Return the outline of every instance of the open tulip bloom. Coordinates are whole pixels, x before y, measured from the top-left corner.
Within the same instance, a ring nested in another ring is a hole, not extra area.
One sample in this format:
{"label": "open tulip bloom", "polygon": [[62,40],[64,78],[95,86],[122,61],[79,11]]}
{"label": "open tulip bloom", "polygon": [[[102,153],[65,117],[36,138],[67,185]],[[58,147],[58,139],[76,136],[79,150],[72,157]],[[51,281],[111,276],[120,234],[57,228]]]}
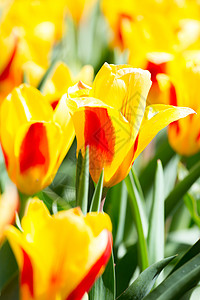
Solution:
{"label": "open tulip bloom", "polygon": [[169,105],[160,105],[158,104],[146,106],[146,100],[151,84],[150,73],[141,69],[135,69],[128,65],[110,65],[105,63],[96,76],[92,88],[86,86],[80,82],[75,87],[68,90],[68,95],[64,95],[62,99],[65,99],[71,113],[75,128],[77,140],[77,151],[81,150],[84,157],[86,147],[89,146],[90,168],[90,172],[94,181],[97,182],[103,168],[104,170],[104,186],[113,186],[125,178],[129,172],[134,161],[155,136],[158,132],[170,123],[195,112],[189,108],[176,107]]}
{"label": "open tulip bloom", "polygon": [[91,287],[94,282],[102,273],[106,264],[110,257],[112,249],[112,237],[111,233],[112,227],[110,219],[108,215],[104,213],[88,213],[85,217],[81,212],[80,208],[76,208],[60,212],[52,216],[50,214],[43,202],[36,198],[30,201],[25,215],[22,220],[22,226],[23,232],[21,232],[12,225],[6,230],[6,234],[16,257],[20,272],[21,300],[81,300],[83,296]]}
{"label": "open tulip bloom", "polygon": [[70,117],[68,109],[65,102],[61,101],[54,111],[45,97],[35,88],[23,84],[12,91],[3,102],[0,109],[0,134],[1,144],[4,155],[5,161],[9,176],[16,185],[20,191],[26,194],[33,194],[41,190],[51,183],[58,169],[73,141],[75,133],[72,121]]}

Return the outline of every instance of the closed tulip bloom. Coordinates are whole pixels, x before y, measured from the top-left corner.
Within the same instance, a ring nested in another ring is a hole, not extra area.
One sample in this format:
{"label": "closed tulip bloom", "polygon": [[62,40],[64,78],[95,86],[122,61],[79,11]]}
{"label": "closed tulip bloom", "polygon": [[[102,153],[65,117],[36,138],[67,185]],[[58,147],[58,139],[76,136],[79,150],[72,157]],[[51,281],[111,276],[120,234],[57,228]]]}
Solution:
{"label": "closed tulip bloom", "polygon": [[38,192],[51,183],[74,138],[74,128],[69,113],[68,109],[64,101],[61,101],[54,112],[52,108],[44,96],[36,89],[27,85],[23,84],[13,90],[4,100],[0,109],[0,134],[1,144],[8,173],[11,179],[17,186],[20,191],[26,194],[32,194]]}
{"label": "closed tulip bloom", "polygon": [[185,53],[184,60],[180,60],[176,61],[174,68],[174,73],[171,77],[169,88],[169,96],[168,100],[170,104],[174,105],[183,106],[181,105],[192,107],[198,114],[189,116],[186,118],[175,122],[170,125],[168,131],[168,136],[170,144],[174,150],[178,153],[182,155],[189,156],[194,154],[200,151],[200,109],[199,96],[200,74],[200,51],[190,51]]}
{"label": "closed tulip bloom", "polygon": [[59,212],[52,216],[50,214],[43,202],[34,197],[30,202],[21,223],[23,232],[12,226],[7,229],[6,234],[16,257],[20,272],[20,300],[81,300],[84,294],[90,289],[97,277],[102,274],[111,254],[112,248],[112,238],[111,231],[112,227],[110,219],[108,215],[104,213],[89,213],[84,216],[79,207],[65,211]]}
{"label": "closed tulip bloom", "polygon": [[63,96],[62,100],[66,98],[66,102],[70,109],[75,128],[77,140],[77,151],[81,150],[84,157],[86,147],[89,146],[90,166],[90,172],[94,181],[97,182],[101,172],[104,168],[104,186],[110,187],[116,184],[125,178],[130,170],[134,161],[159,131],[170,123],[189,114],[194,113],[194,111],[188,108],[180,108],[167,105],[150,105],[146,108],[146,100],[151,84],[150,73],[141,69],[135,69],[127,65],[110,65],[105,63],[98,73],[94,81],[92,88],[87,88],[84,84],[80,83],[74,88],[69,89],[69,95]]}

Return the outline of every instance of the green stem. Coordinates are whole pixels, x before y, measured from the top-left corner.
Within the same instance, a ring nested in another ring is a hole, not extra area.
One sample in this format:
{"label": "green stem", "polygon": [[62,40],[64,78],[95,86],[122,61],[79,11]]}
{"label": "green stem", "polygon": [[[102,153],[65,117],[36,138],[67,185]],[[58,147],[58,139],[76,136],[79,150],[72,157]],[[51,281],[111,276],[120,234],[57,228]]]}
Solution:
{"label": "green stem", "polygon": [[19,191],[20,203],[20,208],[19,215],[20,221],[24,215],[28,199],[31,197],[29,196],[24,194]]}
{"label": "green stem", "polygon": [[125,181],[128,191],[131,200],[130,202],[133,215],[134,219],[134,223],[135,223],[138,236],[138,244],[140,259],[140,265],[141,271],[145,270],[149,265],[148,256],[147,245],[144,233],[144,231],[141,217],[140,206],[142,206],[138,203],[140,202],[139,195],[135,187],[134,181],[131,173],[129,173],[129,174],[125,179]]}

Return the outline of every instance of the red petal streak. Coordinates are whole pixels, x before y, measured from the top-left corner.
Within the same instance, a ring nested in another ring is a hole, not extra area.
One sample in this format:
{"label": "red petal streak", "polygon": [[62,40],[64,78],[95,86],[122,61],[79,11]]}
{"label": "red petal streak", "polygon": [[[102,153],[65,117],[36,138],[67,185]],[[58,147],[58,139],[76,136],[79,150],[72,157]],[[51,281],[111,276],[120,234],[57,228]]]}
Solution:
{"label": "red petal streak", "polygon": [[29,290],[32,297],[34,296],[33,283],[33,269],[31,261],[28,255],[24,250],[25,249],[21,249],[23,254],[23,265],[21,273],[21,283],[20,281],[21,286],[26,285],[27,285]]}
{"label": "red petal streak", "polygon": [[6,167],[8,170],[8,157],[2,145],[1,146],[4,157]]}
{"label": "red petal streak", "polygon": [[84,130],[85,146],[89,146],[90,160],[91,164],[90,165],[90,169],[94,163],[94,169],[102,169],[103,164],[111,164],[114,155],[115,139],[115,132],[110,118],[105,108],[96,108],[91,111],[88,107],[85,113],[85,128]]}
{"label": "red petal streak", "polygon": [[[177,97],[175,88],[173,84],[171,83],[169,94],[170,99],[169,100],[170,105],[177,106]],[[174,127],[175,131],[176,129],[176,132],[177,136],[180,132],[180,127],[178,121],[176,121],[172,122],[169,126]]]}
{"label": "red petal streak", "polygon": [[169,98],[169,103],[170,105],[177,106],[177,97],[175,88],[173,84],[171,83],[169,94],[170,100]]}
{"label": "red petal streak", "polygon": [[130,21],[134,20],[133,19],[132,16],[129,15],[125,13],[120,13],[122,14],[119,14],[117,25],[117,28],[118,38],[122,47],[124,46],[124,42],[123,37],[122,30],[121,26],[122,28],[122,23],[124,19],[126,19]]}
{"label": "red petal streak", "polygon": [[97,278],[103,266],[104,267],[106,265],[110,257],[112,249],[112,234],[108,231],[107,230],[108,236],[108,242],[105,250],[103,254],[91,268],[87,274],[84,278],[79,284],[66,299],[67,300],[81,300],[86,291],[87,293]]}
{"label": "red petal streak", "polygon": [[47,140],[47,138],[46,129],[43,123],[35,123],[30,126],[30,127],[23,141],[21,146],[19,159],[20,167],[20,171],[23,173],[29,169],[29,168],[34,167],[42,164],[45,174],[48,169],[49,163],[48,138]]}
{"label": "red petal streak", "polygon": [[15,56],[17,49],[18,44],[18,40],[16,37],[16,39],[13,51],[9,60],[7,64],[4,69],[0,75],[0,81],[2,81],[8,78],[10,73],[11,66]]}
{"label": "red petal streak", "polygon": [[53,101],[51,104],[51,105],[54,111],[60,99],[57,100]]}
{"label": "red petal streak", "polygon": [[146,68],[151,74],[151,79],[153,83],[156,83],[157,81],[157,75],[160,74],[166,74],[166,62],[158,64],[154,63],[150,61],[149,60]]}
{"label": "red petal streak", "polygon": [[196,138],[196,141],[199,142],[200,138],[200,132],[199,132]]}
{"label": "red petal streak", "polygon": [[138,146],[139,134],[138,134],[135,140],[134,145],[133,158],[137,150]]}

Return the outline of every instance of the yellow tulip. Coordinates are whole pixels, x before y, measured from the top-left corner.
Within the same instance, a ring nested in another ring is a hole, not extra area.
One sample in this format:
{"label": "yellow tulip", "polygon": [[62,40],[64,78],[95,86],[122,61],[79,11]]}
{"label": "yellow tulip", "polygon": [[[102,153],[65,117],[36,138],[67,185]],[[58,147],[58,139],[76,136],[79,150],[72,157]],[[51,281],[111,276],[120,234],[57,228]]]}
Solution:
{"label": "yellow tulip", "polygon": [[190,156],[196,153],[200,150],[200,109],[199,96],[200,74],[200,51],[189,51],[184,53],[183,60],[182,58],[178,59],[174,62],[174,71],[171,76],[169,87],[169,96],[168,100],[170,104],[175,105],[182,106],[188,106],[195,110],[198,114],[189,116],[186,118],[175,122],[170,125],[168,131],[168,135],[170,144],[175,151],[182,155]]}
{"label": "yellow tulip", "polygon": [[[57,62],[52,71],[50,76],[45,83],[42,93],[46,96],[46,98],[54,109],[57,105],[62,95],[66,93],[69,87],[73,85],[80,80],[84,81],[87,85],[92,85],[93,75],[94,71],[92,66],[88,65],[83,66],[78,74],[75,77],[74,75],[66,64],[62,62]],[[37,65],[33,62],[27,62],[24,66],[24,70],[30,85],[37,87],[40,81],[45,73],[45,69],[44,69]]]}
{"label": "yellow tulip", "polygon": [[22,226],[23,232],[21,232],[12,225],[7,229],[6,234],[16,257],[20,272],[20,295],[22,300],[81,300],[85,292],[89,290],[98,276],[102,274],[111,254],[112,246],[112,237],[111,233],[112,227],[110,219],[108,215],[104,213],[89,213],[84,216],[79,207],[65,211],[59,212],[52,216],[50,214],[43,202],[34,197],[29,203],[26,213],[22,220]]}
{"label": "yellow tulip", "polygon": [[5,191],[0,197],[0,244],[4,235],[4,231],[7,225],[12,224],[12,223],[15,219],[15,214],[18,210],[19,206],[19,198],[17,190],[14,186],[15,185],[11,185],[7,186]]}
{"label": "yellow tulip", "polygon": [[104,186],[112,186],[124,179],[130,170],[133,162],[159,131],[171,122],[195,112],[189,108],[180,108],[167,105],[150,105],[146,108],[146,99],[151,86],[150,73],[141,69],[135,69],[127,65],[110,65],[105,63],[96,76],[92,88],[86,88],[85,84],[80,83],[73,88],[69,88],[68,95],[63,96],[71,112],[75,128],[77,140],[77,150],[81,150],[84,157],[85,149],[89,145],[90,167],[90,172],[94,181],[97,182],[101,172],[104,168]]}
{"label": "yellow tulip", "polygon": [[74,128],[69,113],[68,109],[64,101],[60,101],[54,112],[52,108],[44,96],[36,89],[27,85],[23,84],[13,90],[2,103],[0,110],[0,134],[1,144],[5,159],[6,166],[11,179],[24,194],[32,194],[37,192],[51,183],[74,138]]}

